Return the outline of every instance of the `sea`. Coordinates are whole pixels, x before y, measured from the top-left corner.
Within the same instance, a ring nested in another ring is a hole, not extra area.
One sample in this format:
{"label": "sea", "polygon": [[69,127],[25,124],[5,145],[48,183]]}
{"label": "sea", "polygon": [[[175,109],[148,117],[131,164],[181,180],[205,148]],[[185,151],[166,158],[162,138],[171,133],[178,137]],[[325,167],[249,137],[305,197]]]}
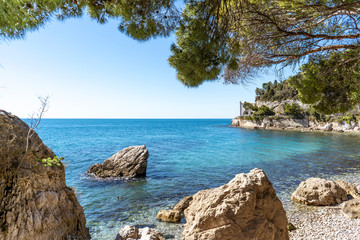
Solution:
{"label": "sea", "polygon": [[[294,207],[290,200],[290,195],[296,188],[300,182],[310,177],[320,177],[328,179],[360,179],[360,134],[299,132],[243,129],[230,126],[231,119],[43,119],[38,130],[39,135],[47,146],[51,148],[58,157],[64,157],[67,185],[75,189],[78,200],[83,207],[92,238],[102,240],[114,239],[121,228],[126,225],[135,225],[141,227],[153,227],[162,232],[167,239],[180,239],[184,222],[176,224],[156,221],[156,214],[161,209],[170,209],[181,199],[200,190],[217,187],[227,183],[237,174],[249,172],[253,168],[263,169],[272,183],[280,199],[286,209]],[[98,180],[87,174],[88,168],[92,165],[103,161],[124,148],[139,145],[146,145],[149,155],[146,178],[130,180],[126,179],[116,179]]]}

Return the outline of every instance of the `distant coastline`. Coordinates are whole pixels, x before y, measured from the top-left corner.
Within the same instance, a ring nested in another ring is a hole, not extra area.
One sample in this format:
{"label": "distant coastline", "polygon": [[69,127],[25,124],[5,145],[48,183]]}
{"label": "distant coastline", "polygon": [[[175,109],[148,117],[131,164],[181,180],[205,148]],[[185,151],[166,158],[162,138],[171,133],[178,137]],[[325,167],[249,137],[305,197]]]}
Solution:
{"label": "distant coastline", "polygon": [[293,131],[312,132],[323,132],[356,133],[360,133],[360,124],[357,122],[352,122],[348,123],[344,121],[340,122],[318,122],[313,120],[309,120],[309,118],[299,119],[295,119],[283,117],[266,117],[262,120],[248,120],[243,117],[235,117],[231,122],[231,127],[236,127],[250,129],[256,129],[279,130]]}

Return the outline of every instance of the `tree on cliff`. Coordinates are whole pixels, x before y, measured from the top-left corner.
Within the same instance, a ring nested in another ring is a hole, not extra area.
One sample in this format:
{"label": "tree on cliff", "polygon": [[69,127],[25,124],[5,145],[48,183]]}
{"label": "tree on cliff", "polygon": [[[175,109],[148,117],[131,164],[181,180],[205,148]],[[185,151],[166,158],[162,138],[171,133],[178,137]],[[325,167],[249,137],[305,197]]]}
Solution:
{"label": "tree on cliff", "polygon": [[301,72],[294,76],[289,78],[289,83],[299,91],[299,99],[304,103],[312,105],[314,109],[324,114],[342,113],[352,109],[360,103],[360,50],[349,50],[341,52],[334,52],[323,56],[309,59],[309,62],[301,67]]}
{"label": "tree on cliff", "polygon": [[2,1],[0,8],[0,36],[5,39],[22,37],[27,31],[36,29],[55,17],[61,20],[71,17],[81,16],[85,11],[100,23],[104,23],[109,19],[115,19],[119,21],[119,30],[133,38],[142,41],[159,36],[167,36],[176,29],[177,42],[171,46],[172,54],[169,59],[169,64],[177,69],[177,76],[186,86],[197,86],[205,81],[218,79],[223,77],[225,82],[232,83],[245,82],[260,73],[268,67],[279,64],[285,66],[296,64],[302,60],[307,61],[307,56],[322,55],[336,50],[359,49],[360,30],[359,26],[360,2],[356,0],[200,0],[185,0],[185,6],[181,14],[175,0],[136,0],[128,1],[106,0],[21,0],[17,1]]}

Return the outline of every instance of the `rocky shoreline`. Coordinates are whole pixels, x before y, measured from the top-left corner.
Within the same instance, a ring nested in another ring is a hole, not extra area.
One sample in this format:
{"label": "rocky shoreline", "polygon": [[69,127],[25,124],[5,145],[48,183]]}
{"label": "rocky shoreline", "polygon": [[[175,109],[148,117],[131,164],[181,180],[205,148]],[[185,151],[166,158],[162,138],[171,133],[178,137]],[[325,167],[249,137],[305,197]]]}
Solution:
{"label": "rocky shoreline", "polygon": [[360,124],[355,122],[350,122],[350,124],[346,122],[326,122],[328,123],[312,121],[306,118],[304,119],[280,118],[274,118],[266,117],[261,121],[247,120],[242,117],[237,117],[231,120],[231,127],[236,127],[248,129],[255,129],[278,130],[292,131],[311,132],[323,132],[356,133],[360,133]]}

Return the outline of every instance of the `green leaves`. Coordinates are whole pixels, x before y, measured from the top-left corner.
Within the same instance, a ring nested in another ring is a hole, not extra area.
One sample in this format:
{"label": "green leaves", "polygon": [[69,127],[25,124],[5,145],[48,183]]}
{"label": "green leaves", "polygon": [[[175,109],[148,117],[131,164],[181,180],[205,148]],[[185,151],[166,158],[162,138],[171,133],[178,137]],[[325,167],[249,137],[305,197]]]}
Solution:
{"label": "green leaves", "polygon": [[359,56],[360,50],[347,50],[349,51],[331,53],[327,56],[318,56],[317,58],[313,58],[306,64],[301,67],[301,73],[295,76],[290,78],[290,82],[299,92],[299,98],[302,102],[313,105],[314,109],[324,114],[343,113],[353,108],[360,103],[360,80],[360,58]]}
{"label": "green leaves", "polygon": [[204,2],[192,2],[187,4],[182,17],[182,21],[176,32],[177,40],[177,44],[173,44],[171,47],[172,54],[169,58],[169,64],[177,70],[177,78],[187,86],[192,87],[198,86],[205,81],[217,80],[225,63],[229,61],[229,54],[226,48],[226,33],[221,31],[216,24],[216,20],[211,15],[211,6]]}
{"label": "green leaves", "polygon": [[56,157],[52,158],[48,157],[50,158],[40,159],[36,159],[35,161],[41,162],[44,166],[44,167],[61,166],[61,161],[64,160],[64,157],[59,157],[61,158]]}

